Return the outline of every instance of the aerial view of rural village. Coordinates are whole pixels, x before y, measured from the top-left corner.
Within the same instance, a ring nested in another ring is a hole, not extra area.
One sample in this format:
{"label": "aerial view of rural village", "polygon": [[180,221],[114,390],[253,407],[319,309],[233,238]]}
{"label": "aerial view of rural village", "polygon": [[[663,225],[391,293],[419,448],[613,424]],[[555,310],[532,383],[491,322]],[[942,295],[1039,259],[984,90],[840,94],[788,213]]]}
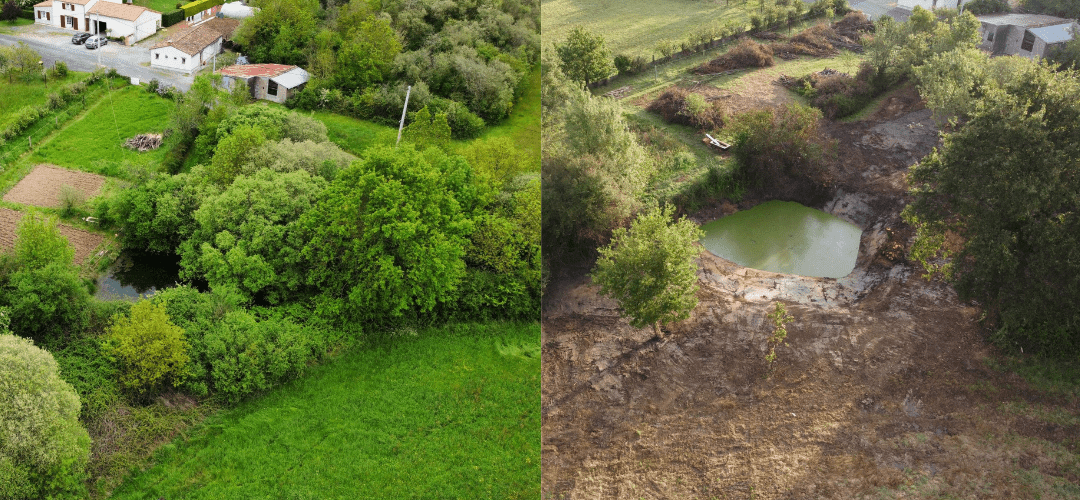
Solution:
{"label": "aerial view of rural village", "polygon": [[0,0],[0,499],[355,498],[491,499],[1080,498],[1080,5],[1077,0]]}
{"label": "aerial view of rural village", "polygon": [[1080,498],[1080,78],[1080,2],[1065,0],[817,0],[628,0],[618,1],[542,0],[542,222],[545,277],[542,324],[542,499],[951,499]]}

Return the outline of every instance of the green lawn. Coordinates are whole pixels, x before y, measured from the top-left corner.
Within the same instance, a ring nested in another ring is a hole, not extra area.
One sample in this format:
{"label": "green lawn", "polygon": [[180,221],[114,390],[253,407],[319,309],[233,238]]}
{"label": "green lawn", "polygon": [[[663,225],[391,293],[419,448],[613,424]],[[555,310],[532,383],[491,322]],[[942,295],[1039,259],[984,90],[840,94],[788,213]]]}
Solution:
{"label": "green lawn", "polygon": [[354,118],[323,111],[315,112],[312,116],[327,126],[329,139],[346,151],[358,156],[369,147],[380,144],[393,145],[397,138],[397,131],[395,127],[390,127]]}
{"label": "green lawn", "polygon": [[189,438],[162,447],[155,456],[156,466],[130,477],[112,496],[119,499],[272,498],[391,498],[534,499],[540,496],[540,325],[491,323],[482,325],[457,325],[387,338],[311,369],[305,377],[228,411],[217,414],[189,433]]}
{"label": "green lawn", "polygon": [[483,140],[501,137],[507,137],[530,157],[536,159],[535,170],[539,173],[540,165],[541,143],[540,139],[541,119],[541,73],[538,65],[526,76],[527,80],[526,87],[520,100],[516,102],[509,117],[500,124],[490,127],[478,138],[473,140]]}
{"label": "green lawn", "polygon": [[[170,12],[176,10],[177,0],[134,0],[134,5],[141,6],[164,13]],[[185,4],[190,2],[187,0],[181,0],[181,3]]]}
{"label": "green lawn", "polygon": [[161,133],[170,123],[176,104],[172,101],[147,92],[139,86],[126,86],[106,91],[101,99],[84,115],[61,130],[28,158],[33,163],[49,163],[110,176],[124,178],[130,165],[142,165],[154,168],[158,167],[163,159],[168,144],[156,150],[140,153],[123,147],[124,140],[142,133]]}
{"label": "green lawn", "polygon": [[[3,88],[3,97],[0,101],[0,130],[6,128],[10,120],[9,115],[28,105],[35,105],[45,103],[49,93],[57,91],[63,85],[85,79],[90,73],[74,72],[69,72],[68,76],[60,80],[51,79],[46,83],[39,78],[35,81],[30,83],[24,83],[16,79],[11,83],[6,79],[0,80],[0,84]],[[6,26],[6,23],[0,23],[0,26]]]}
{"label": "green lawn", "polygon": [[573,27],[581,26],[593,33],[600,34],[613,55],[623,53],[648,57],[656,54],[655,48],[658,42],[666,40],[678,43],[707,23],[717,21],[721,23],[732,22],[742,25],[749,25],[748,9],[757,8],[757,2],[717,0],[633,0],[586,2],[578,0],[543,0],[542,5],[542,16],[543,36],[546,50],[551,42],[561,43]]}

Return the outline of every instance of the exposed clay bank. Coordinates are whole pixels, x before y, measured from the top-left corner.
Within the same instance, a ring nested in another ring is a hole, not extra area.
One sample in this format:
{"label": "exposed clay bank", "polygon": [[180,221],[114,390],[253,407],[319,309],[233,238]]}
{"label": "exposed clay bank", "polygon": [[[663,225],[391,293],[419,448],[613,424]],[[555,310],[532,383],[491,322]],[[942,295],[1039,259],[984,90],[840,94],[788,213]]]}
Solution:
{"label": "exposed clay bank", "polygon": [[746,267],[768,271],[814,277],[841,278],[851,273],[856,265],[862,231],[859,227],[830,214],[794,202],[770,201],[702,225],[705,234],[700,243],[712,253]]}

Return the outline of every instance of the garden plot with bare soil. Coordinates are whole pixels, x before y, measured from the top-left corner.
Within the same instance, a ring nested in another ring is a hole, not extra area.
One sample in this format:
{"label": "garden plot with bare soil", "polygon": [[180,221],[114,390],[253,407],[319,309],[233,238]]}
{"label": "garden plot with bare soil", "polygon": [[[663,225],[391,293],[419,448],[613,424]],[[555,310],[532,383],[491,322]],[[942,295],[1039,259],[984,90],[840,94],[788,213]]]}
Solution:
{"label": "garden plot with bare soil", "polygon": [[[826,131],[840,143],[833,198],[818,207],[864,228],[856,269],[842,279],[812,278],[746,269],[703,251],[699,271],[699,304],[689,319],[669,326],[663,339],[655,339],[650,328],[632,328],[609,299],[599,296],[582,271],[554,278],[544,294],[542,386],[542,488],[545,498],[939,498],[1077,498],[1080,494],[1080,413],[1076,397],[1038,391],[1017,375],[988,368],[995,355],[978,323],[979,309],[960,300],[948,285],[923,280],[919,267],[886,250],[911,239],[898,217],[906,199],[906,167],[938,144],[938,133],[914,90],[893,93],[863,122],[829,124]],[[770,325],[765,318],[775,301],[783,301],[794,318],[771,372],[763,361]],[[722,202],[693,215],[701,222],[766,200],[769,193],[758,193],[738,205]]]}
{"label": "garden plot with bare soil", "polygon": [[[3,200],[9,202],[44,207],[60,207],[63,203],[63,196],[77,196],[83,200],[91,198],[99,193],[106,180],[104,176],[90,173],[71,170],[49,165],[42,164],[37,166],[27,175],[8,191]],[[74,192],[64,193],[66,185]]]}
{"label": "garden plot with bare soil", "polygon": [[[67,238],[74,248],[74,261],[76,265],[81,265],[89,258],[99,253],[98,249],[105,240],[104,236],[64,224],[59,224],[60,233]],[[25,213],[0,207],[0,251],[6,251],[14,246],[18,224]]]}

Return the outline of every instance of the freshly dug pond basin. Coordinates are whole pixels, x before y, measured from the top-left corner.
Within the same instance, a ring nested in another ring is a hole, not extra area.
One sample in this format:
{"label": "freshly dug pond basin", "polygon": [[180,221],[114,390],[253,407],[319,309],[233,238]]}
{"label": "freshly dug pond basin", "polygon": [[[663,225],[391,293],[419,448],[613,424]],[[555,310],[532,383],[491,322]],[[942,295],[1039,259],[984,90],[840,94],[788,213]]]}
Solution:
{"label": "freshly dug pond basin", "polygon": [[702,225],[705,235],[701,241],[702,245],[713,254],[746,267],[768,271],[815,277],[841,278],[851,273],[856,263],[862,230],[858,227],[826,212],[810,208],[795,202],[770,201]]}

